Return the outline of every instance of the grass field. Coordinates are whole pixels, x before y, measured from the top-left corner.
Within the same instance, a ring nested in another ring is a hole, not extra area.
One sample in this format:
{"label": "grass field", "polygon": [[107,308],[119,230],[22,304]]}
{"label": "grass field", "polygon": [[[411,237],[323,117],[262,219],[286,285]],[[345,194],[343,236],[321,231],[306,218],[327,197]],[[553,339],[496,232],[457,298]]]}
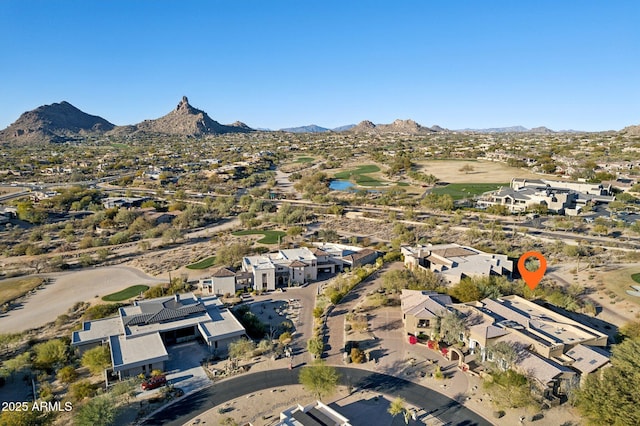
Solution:
{"label": "grass field", "polygon": [[632,280],[636,282],[636,283],[640,283],[640,273],[635,273],[631,275]]}
{"label": "grass field", "polygon": [[129,147],[128,145],[121,143],[111,143],[112,146],[116,148],[123,149],[128,149]]}
{"label": "grass field", "polygon": [[346,170],[337,173],[333,176],[337,179],[348,180],[352,178],[350,177],[355,177],[356,184],[362,186],[380,186],[386,183],[367,174],[380,172],[380,168],[375,165],[363,165],[354,169]]}
{"label": "grass field", "polygon": [[20,278],[3,280],[0,286],[0,305],[1,305],[20,297],[26,294],[30,291],[36,288],[45,282],[44,278],[34,277],[29,278]]}
{"label": "grass field", "polygon": [[211,267],[215,262],[215,256],[212,256],[201,260],[197,262],[186,266],[186,268],[194,270],[205,269]]}
{"label": "grass field", "polygon": [[442,195],[447,194],[451,196],[454,200],[458,200],[475,196],[490,191],[495,190],[503,186],[509,186],[509,183],[453,183],[448,185],[434,188],[431,192],[435,194]]}
{"label": "grass field", "polygon": [[257,235],[261,234],[265,236],[258,240],[257,243],[268,244],[277,244],[280,238],[286,235],[286,233],[282,231],[264,230],[256,230],[248,229],[250,230],[238,231],[234,232],[232,235],[238,236],[253,235]]}
{"label": "grass field", "polygon": [[117,302],[127,300],[133,297],[137,297],[141,292],[144,292],[149,289],[149,286],[143,285],[135,285],[125,289],[121,291],[104,296],[101,300],[108,302]]}
{"label": "grass field", "polygon": [[[510,182],[512,178],[522,178],[533,179],[548,178],[548,176],[540,175],[519,168],[507,166],[506,164],[496,162],[477,160],[473,161],[469,160],[427,160],[427,161],[416,161],[416,170],[425,173],[434,175],[443,182],[454,183],[461,183],[470,182],[481,183]],[[473,167],[473,171],[467,174],[459,170],[465,165],[469,165]]]}
{"label": "grass field", "polygon": [[311,157],[298,157],[295,162],[298,163],[311,163],[316,160],[315,159]]}

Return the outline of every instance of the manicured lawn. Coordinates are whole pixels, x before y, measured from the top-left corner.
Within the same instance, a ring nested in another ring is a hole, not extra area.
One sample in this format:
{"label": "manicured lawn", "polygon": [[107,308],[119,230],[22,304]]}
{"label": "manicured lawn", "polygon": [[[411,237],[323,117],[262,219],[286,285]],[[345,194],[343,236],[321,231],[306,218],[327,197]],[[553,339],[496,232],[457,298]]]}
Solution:
{"label": "manicured lawn", "polygon": [[186,266],[186,268],[191,269],[205,269],[210,267],[214,265],[215,260],[215,256],[212,256],[201,260],[197,262]]}
{"label": "manicured lawn", "polygon": [[335,174],[335,179],[349,180],[353,175],[357,184],[361,186],[379,186],[384,184],[384,182],[372,177],[366,174],[371,173],[375,173],[380,171],[379,167],[375,165],[364,165],[355,169],[342,171]]}
{"label": "manicured lawn", "polygon": [[249,229],[251,230],[237,231],[232,234],[236,236],[253,235],[257,235],[261,234],[265,236],[258,240],[257,243],[268,244],[277,244],[280,238],[286,235],[286,232],[281,231],[265,230],[255,230]]}
{"label": "manicured lawn", "polygon": [[364,165],[354,169],[350,170],[346,170],[335,174],[335,179],[349,179],[353,175],[359,175],[368,173],[372,173],[379,172],[380,168],[375,165]]}
{"label": "manicured lawn", "polygon": [[407,187],[411,185],[410,184],[406,182],[397,182],[397,186],[403,187]]}
{"label": "manicured lawn", "polygon": [[149,286],[143,285],[134,285],[118,292],[107,295],[101,298],[103,301],[112,302],[117,302],[127,300],[133,297],[137,296],[142,292],[144,292],[149,289]]}
{"label": "manicured lawn", "polygon": [[128,149],[129,147],[128,145],[121,143],[111,143],[112,146],[116,148],[123,149]]}
{"label": "manicured lawn", "polygon": [[432,190],[432,193],[440,195],[448,194],[455,200],[473,197],[473,196],[481,194],[485,192],[492,191],[504,186],[509,186],[509,183],[454,183],[441,187],[437,187]]}
{"label": "manicured lawn", "polygon": [[632,274],[631,277],[636,283],[640,283],[640,273],[634,273],[636,274]]}
{"label": "manicured lawn", "polygon": [[298,163],[311,163],[311,162],[315,161],[315,159],[311,157],[298,157],[295,162]]}

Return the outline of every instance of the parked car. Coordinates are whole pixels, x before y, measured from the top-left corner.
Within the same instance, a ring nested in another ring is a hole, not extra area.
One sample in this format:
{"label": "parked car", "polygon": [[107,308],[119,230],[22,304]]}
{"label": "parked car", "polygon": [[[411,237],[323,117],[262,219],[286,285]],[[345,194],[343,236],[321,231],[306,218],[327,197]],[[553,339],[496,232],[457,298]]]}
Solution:
{"label": "parked car", "polygon": [[150,378],[146,380],[142,383],[142,390],[150,390],[155,389],[166,384],[167,380],[165,375],[161,375],[159,376],[155,376]]}

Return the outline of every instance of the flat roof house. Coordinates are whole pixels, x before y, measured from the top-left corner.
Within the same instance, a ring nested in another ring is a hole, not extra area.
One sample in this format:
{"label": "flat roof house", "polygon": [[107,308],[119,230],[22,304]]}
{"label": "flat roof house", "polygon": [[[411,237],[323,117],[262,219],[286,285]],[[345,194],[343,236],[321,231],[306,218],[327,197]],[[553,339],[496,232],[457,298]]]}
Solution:
{"label": "flat roof house", "polygon": [[[605,349],[607,342],[607,335],[567,316],[534,302],[515,295],[492,299],[487,298],[477,302],[452,304],[448,295],[425,291],[403,290],[401,304],[406,334],[417,336],[423,334],[432,337],[438,334],[438,317],[442,317],[448,311],[457,311],[467,324],[465,333],[459,337],[466,347],[465,354],[453,347],[450,353],[451,359],[458,359],[461,365],[468,367],[469,363],[479,364],[487,361],[497,363],[503,369],[510,368],[532,377],[547,396],[562,395],[573,379],[578,376],[582,378],[609,363],[609,355]],[[514,350],[516,356],[514,360],[499,359],[494,350],[500,344],[506,344]]]}
{"label": "flat roof house", "polygon": [[319,401],[304,406],[299,404],[281,412],[279,421],[274,426],[351,426],[349,419],[339,413],[335,410]]}
{"label": "flat roof house", "polygon": [[513,263],[506,255],[486,253],[473,248],[452,243],[450,244],[406,246],[401,247],[405,265],[410,270],[418,269],[430,270],[438,273],[451,284],[457,284],[463,277],[471,277],[497,275],[511,277],[513,269]]}
{"label": "flat roof house", "polygon": [[134,302],[134,305],[120,308],[117,316],[83,323],[82,330],[73,332],[71,346],[76,348],[81,352],[100,345],[109,344],[112,363],[111,371],[121,379],[142,373],[147,374],[156,369],[164,370],[164,363],[170,358],[166,348],[171,345],[198,339],[204,342],[211,353],[225,353],[228,343],[245,335],[245,329],[229,310],[224,308],[220,300],[214,296],[199,298],[190,293]]}

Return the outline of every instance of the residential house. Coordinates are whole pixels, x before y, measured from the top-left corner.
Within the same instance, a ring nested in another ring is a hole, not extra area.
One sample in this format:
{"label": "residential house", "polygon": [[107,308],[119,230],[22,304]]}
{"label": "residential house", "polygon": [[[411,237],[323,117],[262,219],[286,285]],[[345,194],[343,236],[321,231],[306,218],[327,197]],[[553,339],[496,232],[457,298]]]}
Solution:
{"label": "residential house", "polygon": [[211,294],[222,295],[233,294],[239,290],[247,290],[253,287],[253,275],[254,274],[242,271],[235,271],[229,267],[222,267],[215,272],[209,277],[203,278],[199,280],[199,289],[205,294]]}
{"label": "residential house", "polygon": [[339,413],[335,410],[319,401],[305,406],[298,404],[281,412],[279,421],[274,426],[351,426],[349,419]]}
{"label": "residential house", "polygon": [[411,270],[429,270],[439,274],[451,284],[457,284],[463,277],[478,277],[494,275],[511,277],[513,270],[513,262],[505,255],[486,253],[473,248],[452,243],[452,244],[401,246],[401,252],[404,257],[404,265]]}
{"label": "residential house", "polygon": [[[567,388],[577,379],[609,364],[609,357],[606,351],[607,335],[593,328],[557,311],[515,295],[464,304],[452,304],[448,296],[430,292],[403,290],[401,303],[405,330],[408,335],[418,336],[422,333],[432,337],[438,333],[439,319],[446,311],[456,310],[465,320],[468,329],[459,339],[466,344],[465,354],[454,348],[449,352],[451,359],[457,359],[464,369],[487,362],[493,362],[503,369],[511,368],[534,379],[544,395],[551,399],[566,392]],[[513,349],[515,358],[505,359],[496,348],[501,344],[506,344]]]}
{"label": "residential house", "polygon": [[71,345],[81,353],[93,347],[108,344],[112,362],[107,372],[121,379],[149,373],[153,370],[164,370],[165,363],[169,358],[167,347],[180,343],[193,340],[203,341],[211,353],[224,354],[230,342],[246,335],[244,328],[228,309],[224,308],[219,299],[214,296],[200,298],[189,293],[146,300],[136,301],[133,305],[120,308],[117,316],[83,323],[82,329],[72,333]]}
{"label": "residential house", "polygon": [[616,199],[612,194],[612,188],[610,184],[593,184],[578,182],[571,182],[534,179],[523,179],[513,178],[510,187],[505,187],[483,194],[477,201],[476,205],[480,208],[486,208],[493,205],[500,205],[506,207],[510,213],[519,213],[538,205],[546,206],[549,211],[560,214],[577,215],[586,204],[608,203]]}
{"label": "residential house", "polygon": [[439,331],[439,320],[448,310],[452,303],[450,296],[436,292],[413,290],[403,290],[401,297],[401,307],[405,331],[409,334],[416,336],[425,336],[433,339]]}
{"label": "residential house", "polygon": [[311,281],[317,280],[319,273],[333,274],[343,271],[345,267],[353,268],[374,262],[378,255],[376,251],[369,249],[338,244],[324,243],[315,243],[313,248],[304,247],[291,249],[284,249],[274,253],[244,257],[242,263],[242,270],[253,275],[254,288],[260,290],[274,290],[278,287],[287,286],[294,283],[302,284]]}

